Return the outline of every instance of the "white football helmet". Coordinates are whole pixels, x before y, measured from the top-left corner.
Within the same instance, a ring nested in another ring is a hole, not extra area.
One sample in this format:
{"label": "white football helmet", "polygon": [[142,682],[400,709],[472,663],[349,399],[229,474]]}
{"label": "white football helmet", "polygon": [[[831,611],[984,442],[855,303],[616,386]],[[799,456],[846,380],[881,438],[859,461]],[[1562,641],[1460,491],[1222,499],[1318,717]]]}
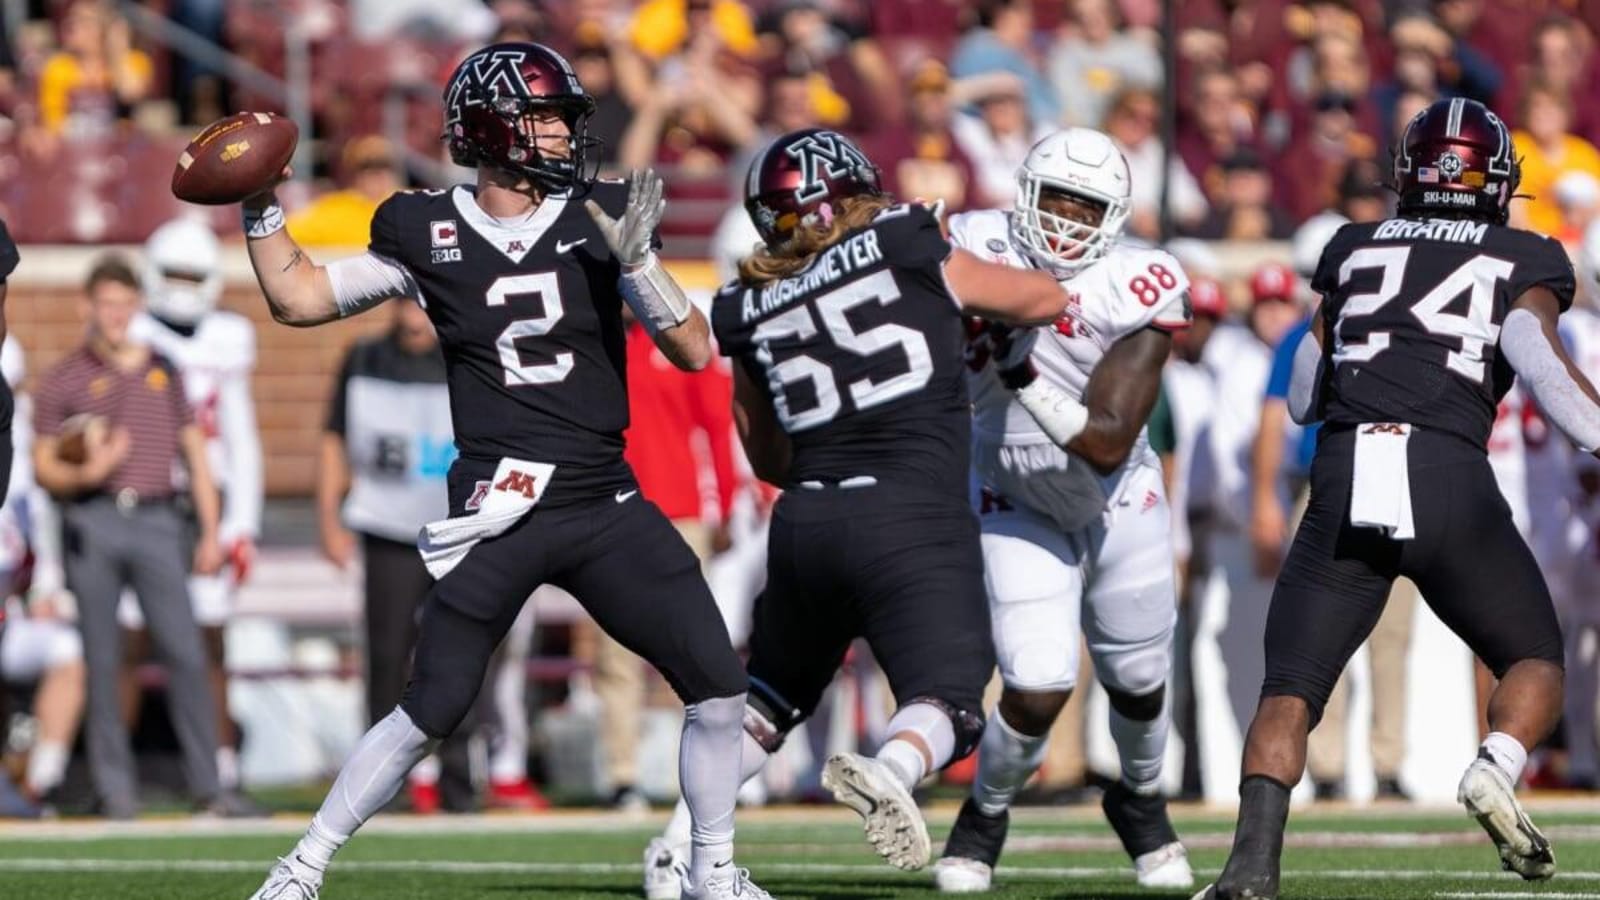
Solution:
{"label": "white football helmet", "polygon": [[1291,239],[1291,266],[1307,285],[1314,275],[1324,250],[1336,232],[1351,220],[1334,211],[1324,211],[1309,218],[1295,231]]}
{"label": "white football helmet", "polygon": [[[1131,210],[1131,178],[1126,160],[1107,135],[1089,128],[1073,127],[1049,134],[1030,149],[1018,172],[1019,189],[1011,219],[1012,238],[1034,264],[1064,279],[1103,257],[1121,236]],[[1065,193],[1105,207],[1099,226],[1085,225],[1041,210],[1040,202],[1046,190]]]}
{"label": "white football helmet", "polygon": [[145,244],[143,285],[149,310],[155,316],[169,323],[185,326],[193,325],[216,308],[223,287],[220,266],[220,244],[211,229],[195,219],[181,217],[166,222],[155,230]]}
{"label": "white football helmet", "polygon": [[1587,227],[1578,251],[1577,272],[1579,282],[1578,295],[1580,302],[1586,302],[1591,309],[1600,311],[1600,218]]}

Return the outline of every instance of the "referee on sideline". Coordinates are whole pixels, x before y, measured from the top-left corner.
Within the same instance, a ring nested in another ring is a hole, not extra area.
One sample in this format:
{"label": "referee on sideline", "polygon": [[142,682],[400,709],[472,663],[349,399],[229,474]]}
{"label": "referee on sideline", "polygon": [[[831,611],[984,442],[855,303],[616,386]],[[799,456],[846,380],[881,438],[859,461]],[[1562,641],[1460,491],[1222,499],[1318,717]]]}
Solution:
{"label": "referee on sideline", "polygon": [[[192,796],[201,809],[228,815],[228,798],[219,795],[215,755],[217,729],[201,636],[192,614],[186,579],[189,559],[198,574],[215,573],[223,560],[217,540],[219,500],[206,466],[203,434],[195,424],[178,370],[168,361],[128,339],[129,322],[142,305],[138,276],[122,257],[108,254],[94,264],[86,281],[87,340],[42,377],[37,391],[33,456],[38,483],[62,504],[66,586],[76,594],[88,673],[86,732],[90,767],[104,815],[114,819],[132,818],[138,811],[136,768],[121,711],[118,686],[123,648],[115,609],[125,586],[136,592],[154,644],[166,666],[171,711]],[[173,488],[174,463],[185,463],[199,525],[199,539],[191,548],[185,540],[189,532]],[[83,416],[81,462],[61,457],[68,420]]]}

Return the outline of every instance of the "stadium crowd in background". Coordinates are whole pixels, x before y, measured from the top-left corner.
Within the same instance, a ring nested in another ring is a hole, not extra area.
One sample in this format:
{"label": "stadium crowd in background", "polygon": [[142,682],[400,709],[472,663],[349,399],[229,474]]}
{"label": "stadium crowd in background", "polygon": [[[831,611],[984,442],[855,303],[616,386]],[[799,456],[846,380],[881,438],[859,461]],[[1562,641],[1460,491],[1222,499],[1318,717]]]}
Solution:
{"label": "stadium crowd in background", "polygon": [[[167,4],[172,19],[277,78],[290,75],[286,22],[310,53],[310,187],[291,193],[289,230],[305,245],[362,247],[375,207],[398,188],[439,186],[456,177],[439,146],[439,85],[466,51],[489,40],[540,40],[566,53],[598,107],[588,126],[607,174],[652,165],[665,174],[669,205],[662,231],[668,255],[703,259],[725,214],[741,219],[739,183],[753,154],[776,134],[820,124],[858,138],[896,195],[944,200],[947,212],[1012,204],[1018,164],[1038,137],[1068,124],[1104,129],[1129,161],[1133,192],[1129,239],[1196,238],[1169,244],[1191,275],[1196,325],[1179,338],[1164,383],[1176,443],[1171,488],[1185,580],[1180,643],[1193,635],[1206,580],[1216,573],[1232,599],[1226,640],[1258,645],[1273,573],[1303,500],[1310,438],[1286,421],[1273,354],[1302,333],[1312,300],[1308,279],[1333,222],[1378,220],[1393,211],[1384,181],[1391,146],[1411,115],[1442,96],[1487,102],[1514,128],[1527,199],[1512,205],[1512,224],[1558,238],[1576,259],[1600,237],[1600,3],[1593,0],[1194,0],[1167,24],[1151,0],[612,0],[467,2],[188,0]],[[21,243],[141,243],[179,208],[167,190],[173,157],[197,127],[227,109],[285,107],[257,82],[231,82],[217,65],[170,51],[137,16],[106,0],[33,0],[18,31],[0,34],[0,210]],[[414,304],[399,304],[392,334],[352,350],[340,372],[326,431],[318,519],[324,553],[339,567],[366,558],[368,715],[380,719],[403,687],[412,622],[402,615],[428,584],[408,541],[443,505],[440,435],[401,435],[400,444],[440,451],[422,463],[397,457],[387,423],[420,422],[410,390],[433,391],[444,377]],[[41,737],[23,782],[31,802],[51,793],[83,701],[76,667],[87,649],[90,759],[108,816],[136,811],[115,688],[121,661],[105,586],[87,583],[84,529],[128,530],[137,516],[166,516],[165,457],[145,461],[141,483],[110,477],[142,445],[112,433],[68,473],[53,454],[69,413],[62,378],[91,378],[88,349],[65,369],[34,369],[44,459],[36,478],[68,506],[67,570],[84,646],[59,629],[44,657],[14,666],[0,643],[0,672],[9,681],[39,680]],[[707,558],[725,549],[735,484],[724,375],[635,384],[631,457],[643,487]],[[1594,473],[1543,447],[1538,409],[1511,395],[1496,433],[1502,483],[1528,535],[1564,533],[1568,544],[1533,541],[1576,623],[1597,571]],[[216,744],[202,648],[178,586],[143,600],[167,664],[197,801],[224,799],[201,758]],[[1399,797],[1404,701],[1395,681],[1405,659],[1414,590],[1374,637],[1375,758],[1380,794]],[[608,723],[602,735],[616,804],[635,806],[638,666],[611,644],[592,657]],[[1593,715],[1568,719],[1575,768],[1543,767],[1545,783],[1595,787]],[[1339,797],[1345,768],[1339,732],[1325,725],[1310,759],[1318,797]],[[1232,657],[1230,697],[1238,723],[1248,723],[1261,670],[1245,653]],[[1264,242],[1273,260],[1230,279],[1210,242]],[[36,567],[25,624],[42,626],[72,612]],[[89,286],[122,295],[140,290],[136,273],[107,263]],[[38,491],[13,489],[7,511],[49,522]],[[1537,460],[1559,474],[1553,494],[1514,484]],[[500,792],[510,805],[539,806],[525,772]],[[629,339],[634,374],[651,368],[649,340]],[[513,741],[500,773],[527,761],[527,746]],[[1175,42],[1176,72],[1164,71],[1163,26]],[[683,469],[713,470],[708,499]],[[1162,126],[1166,100],[1174,102],[1176,130],[1168,147]],[[168,378],[159,362],[138,362],[139,379]],[[202,541],[196,570],[222,562]],[[1600,303],[1592,270],[1580,302]],[[398,495],[415,491],[416,509],[400,515]],[[205,219],[232,240],[235,220]],[[173,435],[194,414],[171,409]],[[1337,693],[1328,720],[1343,722]],[[77,488],[110,484],[86,498]]]}

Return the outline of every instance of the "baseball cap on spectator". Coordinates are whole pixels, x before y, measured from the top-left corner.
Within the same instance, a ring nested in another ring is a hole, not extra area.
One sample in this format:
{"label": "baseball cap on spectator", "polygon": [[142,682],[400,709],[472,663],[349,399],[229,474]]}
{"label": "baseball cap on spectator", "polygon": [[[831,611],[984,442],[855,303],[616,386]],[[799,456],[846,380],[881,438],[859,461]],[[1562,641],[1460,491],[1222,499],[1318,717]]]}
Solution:
{"label": "baseball cap on spectator", "polygon": [[576,26],[573,33],[574,42],[573,57],[598,56],[609,56],[609,52],[605,29],[601,23],[587,18]]}
{"label": "baseball cap on spectator", "polygon": [[1206,316],[1216,319],[1226,318],[1228,306],[1219,281],[1207,276],[1192,276],[1190,283],[1190,302],[1192,314],[1196,316]]}
{"label": "baseball cap on spectator", "polygon": [[1026,87],[1019,75],[1006,71],[992,71],[957,79],[951,86],[951,96],[953,101],[960,105],[971,104],[977,105],[1000,99],[1025,99]]}
{"label": "baseball cap on spectator", "polygon": [[1277,262],[1268,262],[1257,268],[1250,280],[1250,288],[1253,304],[1260,304],[1268,302],[1282,302],[1293,303],[1296,299],[1296,275],[1288,266]]}
{"label": "baseball cap on spectator", "polygon": [[1382,183],[1383,177],[1381,169],[1376,161],[1365,158],[1356,158],[1349,162],[1342,173],[1338,185],[1338,193],[1341,199],[1347,200],[1362,198],[1380,198],[1388,196]]}
{"label": "baseball cap on spectator", "polygon": [[391,144],[387,139],[379,135],[365,135],[350,140],[342,150],[340,158],[340,174],[348,179],[363,171],[373,169],[393,169],[396,165],[396,157]]}

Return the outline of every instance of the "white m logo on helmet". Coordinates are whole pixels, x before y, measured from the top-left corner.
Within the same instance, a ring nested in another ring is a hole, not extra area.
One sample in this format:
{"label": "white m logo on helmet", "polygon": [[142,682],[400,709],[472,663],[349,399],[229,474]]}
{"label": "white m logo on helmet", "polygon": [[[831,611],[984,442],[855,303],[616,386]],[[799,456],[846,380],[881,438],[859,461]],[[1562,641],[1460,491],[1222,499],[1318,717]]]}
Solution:
{"label": "white m logo on helmet", "polygon": [[[447,110],[456,110],[462,106],[480,104],[498,96],[525,97],[531,92],[521,70],[521,65],[527,55],[521,50],[498,50],[488,53],[482,53],[468,61],[450,87],[446,102]],[[468,82],[475,82],[478,87],[477,91],[467,92]]]}
{"label": "white m logo on helmet", "polygon": [[786,153],[801,165],[802,181],[795,191],[796,200],[802,204],[825,196],[829,190],[825,178],[840,178],[856,172],[870,173],[872,166],[869,160],[848,140],[831,131],[822,131],[806,136],[786,148]]}

